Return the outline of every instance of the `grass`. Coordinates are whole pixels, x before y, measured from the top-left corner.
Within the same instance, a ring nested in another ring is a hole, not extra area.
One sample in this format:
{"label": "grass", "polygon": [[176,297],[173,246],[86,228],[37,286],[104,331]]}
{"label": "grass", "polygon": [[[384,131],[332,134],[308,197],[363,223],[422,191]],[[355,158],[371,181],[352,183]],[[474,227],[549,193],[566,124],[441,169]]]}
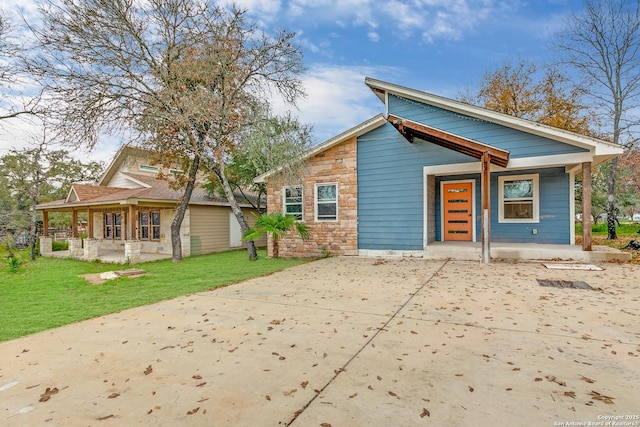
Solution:
{"label": "grass", "polygon": [[41,258],[29,262],[27,251],[19,251],[20,267],[12,273],[5,253],[0,252],[0,257],[4,262],[0,269],[0,342],[33,333],[95,317],[200,291],[212,289],[288,268],[306,262],[298,259],[268,259],[263,251],[259,252],[260,258],[256,261],[248,261],[246,251],[234,251],[186,258],[176,265],[169,260],[140,264],[134,267],[146,270],[149,274],[138,278],[120,278],[108,281],[100,285],[91,285],[78,275],[125,269],[123,265],[84,262],[69,259]]}
{"label": "grass", "polygon": [[[632,258],[631,263],[640,265],[640,251],[634,251],[630,249],[625,249],[631,240],[640,240],[640,224],[636,222],[622,222],[616,228],[618,240],[607,240],[607,223],[603,222],[592,226],[592,244],[595,245],[606,246],[632,253]],[[576,244],[582,244],[582,225],[577,223],[576,226]]]}

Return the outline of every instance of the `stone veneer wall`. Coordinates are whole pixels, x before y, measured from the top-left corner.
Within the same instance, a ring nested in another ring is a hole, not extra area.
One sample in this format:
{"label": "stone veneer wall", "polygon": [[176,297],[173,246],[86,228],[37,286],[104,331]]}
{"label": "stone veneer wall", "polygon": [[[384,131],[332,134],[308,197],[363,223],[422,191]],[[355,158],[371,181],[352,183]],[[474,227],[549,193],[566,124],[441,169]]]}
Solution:
{"label": "stone veneer wall", "polygon": [[[301,240],[295,231],[291,231],[279,241],[279,257],[319,257],[327,255],[357,255],[357,202],[356,137],[353,137],[313,157],[307,161],[307,171],[303,188],[303,219],[309,230],[309,239],[305,241]],[[338,182],[338,221],[315,221],[315,184]],[[283,186],[275,183],[276,179],[269,179],[268,184],[268,197],[267,204],[268,212],[283,211]],[[272,238],[268,238],[268,255],[272,257],[273,249]]]}

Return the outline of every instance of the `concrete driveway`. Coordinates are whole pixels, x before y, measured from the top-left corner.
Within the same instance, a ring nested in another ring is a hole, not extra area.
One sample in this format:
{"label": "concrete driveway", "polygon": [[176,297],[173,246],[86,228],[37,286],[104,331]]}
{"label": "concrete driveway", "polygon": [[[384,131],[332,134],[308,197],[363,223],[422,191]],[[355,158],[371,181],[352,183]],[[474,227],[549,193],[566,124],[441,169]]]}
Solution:
{"label": "concrete driveway", "polygon": [[[281,426],[400,426],[431,425],[446,426],[525,425],[548,426],[606,422],[617,416],[628,425],[640,426],[640,267],[632,265],[604,264],[605,271],[550,270],[538,263],[497,263],[487,266],[474,262],[409,259],[335,258],[318,261],[224,288],[117,313],[0,344],[0,425],[33,426]],[[536,279],[581,280],[600,290],[557,289],[539,286]]]}

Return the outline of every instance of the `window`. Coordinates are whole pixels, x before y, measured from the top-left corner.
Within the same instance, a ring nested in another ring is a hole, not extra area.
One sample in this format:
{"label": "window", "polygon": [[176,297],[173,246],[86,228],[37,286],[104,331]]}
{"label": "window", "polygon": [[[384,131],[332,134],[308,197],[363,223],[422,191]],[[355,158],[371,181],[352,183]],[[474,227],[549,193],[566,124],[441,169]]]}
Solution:
{"label": "window", "polygon": [[284,214],[294,215],[298,221],[303,219],[303,191],[301,186],[296,186],[294,187],[284,187]]}
{"label": "window", "polygon": [[530,174],[532,175],[504,176],[498,177],[499,189],[499,222],[539,222],[539,205],[538,174]]}
{"label": "window", "polygon": [[159,170],[159,168],[155,166],[140,164],[139,167],[140,170],[143,171],[158,172]]}
{"label": "window", "polygon": [[337,199],[337,183],[332,183],[330,184],[316,184],[315,189],[315,203],[316,221],[337,221],[338,208]]}
{"label": "window", "polygon": [[160,240],[160,211],[144,211],[139,213],[139,236],[140,240]]}
{"label": "window", "polygon": [[112,213],[110,212],[104,214],[104,239],[120,239],[122,235],[121,232],[122,230],[121,213],[117,212]]}

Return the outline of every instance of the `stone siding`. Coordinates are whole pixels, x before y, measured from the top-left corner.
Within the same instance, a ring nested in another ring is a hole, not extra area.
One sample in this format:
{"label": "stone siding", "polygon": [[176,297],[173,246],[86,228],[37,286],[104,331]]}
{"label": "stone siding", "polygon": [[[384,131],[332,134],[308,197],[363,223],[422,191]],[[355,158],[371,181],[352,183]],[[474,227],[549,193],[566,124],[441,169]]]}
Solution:
{"label": "stone siding", "polygon": [[[289,232],[285,237],[279,240],[279,257],[318,257],[330,255],[357,255],[357,186],[356,153],[356,136],[337,145],[326,150],[307,160],[307,171],[303,188],[303,220],[309,230],[309,239],[304,241],[293,231]],[[338,221],[315,221],[315,184],[338,183]],[[277,179],[269,179],[268,184],[268,212],[283,211],[283,188],[281,184],[277,184]],[[273,251],[272,238],[268,238],[268,255],[272,257]]]}

